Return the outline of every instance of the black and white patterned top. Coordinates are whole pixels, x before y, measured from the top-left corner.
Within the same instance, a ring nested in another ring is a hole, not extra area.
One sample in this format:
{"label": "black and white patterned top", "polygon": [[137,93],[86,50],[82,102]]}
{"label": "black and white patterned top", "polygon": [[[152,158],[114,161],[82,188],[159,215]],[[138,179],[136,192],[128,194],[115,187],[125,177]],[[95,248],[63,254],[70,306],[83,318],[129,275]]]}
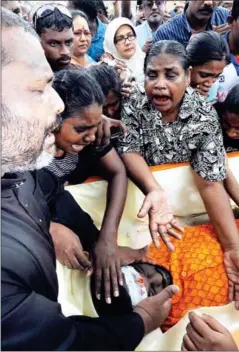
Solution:
{"label": "black and white patterned top", "polygon": [[139,153],[145,160],[149,166],[171,163],[177,163],[189,161],[192,167],[201,177],[211,181],[221,181],[226,178],[225,159],[225,153],[221,128],[218,116],[214,108],[202,97],[191,88],[187,89],[181,105],[177,121],[167,123],[163,123],[161,113],[154,108],[148,101],[144,89],[136,87],[130,98],[123,104],[121,116],[122,121],[126,124],[127,130],[126,136],[119,139],[117,149],[120,154],[131,152]]}

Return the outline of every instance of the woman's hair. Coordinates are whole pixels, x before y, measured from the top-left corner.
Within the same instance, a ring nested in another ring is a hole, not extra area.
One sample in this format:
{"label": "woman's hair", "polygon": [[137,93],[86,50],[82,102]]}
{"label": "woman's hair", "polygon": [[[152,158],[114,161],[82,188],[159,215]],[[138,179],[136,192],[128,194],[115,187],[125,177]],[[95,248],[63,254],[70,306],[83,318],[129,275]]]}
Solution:
{"label": "woman's hair", "polygon": [[75,18],[79,16],[80,17],[84,18],[87,22],[89,26],[89,19],[88,17],[83,11],[79,10],[71,10],[72,19],[74,20]]}
{"label": "woman's hair", "polygon": [[36,20],[37,10],[35,12],[33,16],[33,20],[34,28],[40,37],[45,28],[46,29],[50,28],[54,28],[55,31],[61,32],[66,29],[71,29],[72,27],[72,18],[69,17],[64,14],[56,7],[53,12],[50,15],[37,19]]}
{"label": "woman's hair", "polygon": [[111,67],[108,65],[104,63],[103,63],[99,65],[93,65],[88,68],[87,71],[98,83],[100,85],[102,90],[105,97],[108,95],[110,91],[114,91],[119,97],[121,94],[121,83],[119,78],[113,67]]}
{"label": "woman's hair", "polygon": [[144,67],[144,71],[145,73],[148,65],[148,64],[153,57],[157,57],[161,54],[168,54],[177,57],[180,62],[181,65],[185,71],[187,70],[189,66],[188,63],[186,50],[182,44],[176,41],[172,40],[161,40],[161,41],[152,45],[148,51],[145,58]]}
{"label": "woman's hair", "polygon": [[210,61],[215,60],[219,61],[226,60],[226,62],[230,62],[230,54],[228,46],[224,38],[220,34],[213,31],[208,31],[206,32],[198,33],[191,39],[186,49],[188,57],[189,66],[193,66],[202,65]]}
{"label": "woman's hair", "polygon": [[80,110],[88,107],[93,104],[104,105],[104,96],[100,86],[99,85],[96,80],[87,73],[86,70],[72,70],[68,69],[66,70],[62,70],[56,73],[54,78],[53,87],[57,92],[63,101],[65,105],[65,109],[61,115],[63,120],[70,117]]}
{"label": "woman's hair", "polygon": [[223,110],[228,112],[233,113],[239,114],[239,84],[237,84],[230,90],[223,104]]}

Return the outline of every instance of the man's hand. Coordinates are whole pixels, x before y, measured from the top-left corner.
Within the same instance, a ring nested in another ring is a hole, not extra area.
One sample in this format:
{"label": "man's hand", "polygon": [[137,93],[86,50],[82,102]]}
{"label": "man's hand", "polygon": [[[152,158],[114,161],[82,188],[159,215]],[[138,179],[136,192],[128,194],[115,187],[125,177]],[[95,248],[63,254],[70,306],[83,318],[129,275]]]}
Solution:
{"label": "man's hand", "polygon": [[231,25],[228,24],[228,23],[224,23],[226,24],[218,25],[219,26],[212,25],[212,29],[216,32],[220,34],[224,34],[231,30]]}
{"label": "man's hand", "polygon": [[179,289],[176,285],[170,285],[163,290],[158,294],[154,296],[146,298],[142,301],[135,307],[134,312],[138,313],[142,318],[144,322],[145,330],[145,334],[149,333],[159,327],[165,320],[168,316],[169,312],[171,308],[171,298],[173,295],[178,293]]}
{"label": "man's hand", "polygon": [[172,229],[174,228],[183,233],[183,229],[174,217],[170,206],[169,206],[166,194],[163,190],[155,190],[148,193],[144,200],[143,204],[138,214],[138,217],[142,218],[149,214],[149,227],[152,239],[154,243],[157,248],[160,246],[158,237],[160,236],[165,244],[169,250],[173,251],[174,247],[169,238],[168,234],[180,240],[182,235],[180,235]]}
{"label": "man's hand", "polygon": [[102,116],[102,117],[100,125],[98,127],[97,134],[97,138],[96,143],[98,146],[103,145],[103,146],[108,144],[110,142],[111,134],[110,128],[112,127],[116,127],[121,129],[123,135],[125,135],[126,131],[126,127],[123,122],[109,118],[103,115]]}
{"label": "man's hand", "polygon": [[111,284],[112,288],[114,297],[119,297],[119,289],[118,284],[123,285],[123,278],[121,270],[120,258],[119,256],[118,245],[112,241],[102,239],[99,239],[95,246],[93,251],[94,257],[95,276],[95,280],[96,298],[101,299],[100,293],[102,282],[104,285],[105,299],[108,304],[112,303],[111,302]]}
{"label": "man's hand", "polygon": [[143,52],[147,53],[152,43],[152,40],[147,40],[142,49]]}
{"label": "man's hand", "polygon": [[75,269],[83,271],[87,271],[90,272],[92,268],[91,263],[84,252],[80,241],[78,237],[75,233],[65,226],[59,223],[51,222],[50,228],[50,232],[54,245],[56,256],[60,263],[66,266],[70,269]]}
{"label": "man's hand", "polygon": [[203,317],[201,317],[192,312],[189,315],[190,324],[189,322],[186,329],[187,333],[183,338],[182,351],[238,351],[237,346],[229,331],[216,320],[212,317],[204,314]]}
{"label": "man's hand", "polygon": [[224,263],[226,271],[229,281],[229,300],[231,301],[235,300],[235,307],[238,311],[239,309],[239,249],[234,249],[226,251],[225,249],[224,256]]}

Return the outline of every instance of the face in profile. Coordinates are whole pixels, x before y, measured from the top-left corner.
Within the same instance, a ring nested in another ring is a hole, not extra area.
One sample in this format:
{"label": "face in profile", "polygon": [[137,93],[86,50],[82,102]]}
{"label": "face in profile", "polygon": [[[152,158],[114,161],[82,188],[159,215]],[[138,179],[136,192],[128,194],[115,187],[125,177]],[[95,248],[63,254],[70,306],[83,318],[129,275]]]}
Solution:
{"label": "face in profile", "polygon": [[65,152],[72,154],[76,154],[84,149],[88,145],[94,142],[96,138],[97,129],[99,124],[101,123],[102,107],[97,104],[93,104],[88,107],[82,109],[64,120],[59,131],[55,134],[57,147]]}
{"label": "face in profile", "polygon": [[73,21],[74,33],[74,48],[73,52],[74,56],[81,56],[85,54],[88,50],[90,46],[92,37],[91,34],[87,21],[83,17],[79,16],[76,16]]}
{"label": "face in profile", "polygon": [[62,101],[56,92],[52,87],[52,82],[53,74],[47,62],[42,48],[38,39],[23,29],[19,28],[2,28],[2,45],[6,55],[13,59],[9,62],[3,63],[2,72],[2,78],[5,83],[2,89],[2,102],[3,106],[2,123],[2,151],[3,171],[8,172],[21,171],[38,168],[45,166],[52,160],[55,150],[54,144],[55,140],[54,136],[51,132],[56,126],[57,115],[63,110],[64,106]]}
{"label": "face in profile", "polygon": [[135,54],[136,50],[136,38],[135,34],[133,30],[130,26],[126,25],[122,25],[116,32],[114,42],[115,42],[115,46],[120,56],[125,59],[129,59]]}
{"label": "face in profile", "polygon": [[175,55],[167,54],[163,53],[158,55],[151,58],[148,63],[146,68],[145,79],[145,88],[148,99],[158,111],[160,111],[163,115],[165,117],[169,116],[179,109],[180,105],[185,93],[186,88],[189,86],[190,80],[190,70],[185,71],[179,59]]}
{"label": "face in profile", "polygon": [[147,264],[143,263],[139,263],[132,266],[135,268],[135,269],[140,275],[143,278],[145,286],[147,290],[148,296],[153,296],[159,293],[167,286],[172,284],[172,279],[171,274],[166,270],[168,269],[155,265]]}
{"label": "face in profile", "polygon": [[41,35],[41,43],[43,48],[45,52],[46,57],[53,71],[58,71],[66,68],[70,65],[71,59],[73,52],[73,32],[72,28],[66,29],[60,32],[53,29],[55,28],[45,28]]}

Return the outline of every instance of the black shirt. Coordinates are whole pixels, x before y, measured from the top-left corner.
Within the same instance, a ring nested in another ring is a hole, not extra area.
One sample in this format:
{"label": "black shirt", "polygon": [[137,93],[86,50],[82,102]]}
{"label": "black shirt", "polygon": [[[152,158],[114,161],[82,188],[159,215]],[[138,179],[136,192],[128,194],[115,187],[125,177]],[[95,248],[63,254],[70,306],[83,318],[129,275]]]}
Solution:
{"label": "black shirt", "polygon": [[55,255],[51,237],[49,233],[49,214],[47,204],[38,183],[36,174],[25,173],[21,175],[5,175],[2,179],[2,284],[2,350],[9,350],[130,350],[134,350],[141,340],[144,333],[144,326],[141,317],[135,313],[126,314],[117,317],[91,318],[81,316],[65,317],[61,311],[61,306],[57,303],[58,288],[55,267]]}

